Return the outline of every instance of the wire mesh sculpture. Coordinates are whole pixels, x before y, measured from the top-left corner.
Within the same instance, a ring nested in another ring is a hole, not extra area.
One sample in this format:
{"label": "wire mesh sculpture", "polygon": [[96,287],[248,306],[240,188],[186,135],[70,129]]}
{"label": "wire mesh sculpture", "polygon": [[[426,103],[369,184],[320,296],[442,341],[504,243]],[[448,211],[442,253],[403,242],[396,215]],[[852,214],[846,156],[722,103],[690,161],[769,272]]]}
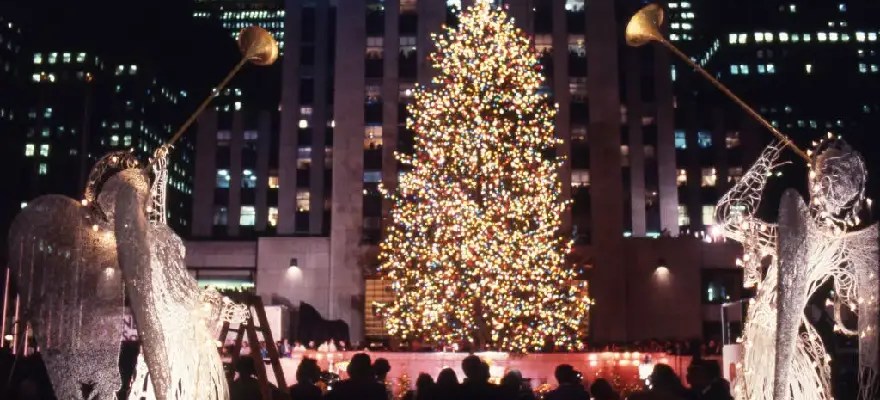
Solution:
{"label": "wire mesh sculpture", "polygon": [[[829,140],[822,141],[811,154],[809,182],[810,196],[809,207],[796,191],[789,190],[782,197],[778,225],[761,221],[756,214],[767,179],[779,165],[778,156],[782,146],[778,142],[768,146],[748,172],[720,201],[716,209],[716,219],[724,235],[743,244],[744,250],[743,264],[746,286],[757,285],[757,293],[747,315],[743,337],[744,355],[735,385],[737,399],[790,399],[821,400],[832,399],[830,357],[817,330],[806,318],[804,309],[810,297],[825,283],[831,281],[835,287],[834,316],[839,332],[859,336],[860,399],[876,399],[878,395],[876,382],[878,369],[877,344],[878,256],[878,225],[862,226],[859,215],[868,203],[864,196],[866,173],[861,156],[842,141],[829,136]],[[845,305],[858,313],[858,329],[845,328],[839,309]]]}

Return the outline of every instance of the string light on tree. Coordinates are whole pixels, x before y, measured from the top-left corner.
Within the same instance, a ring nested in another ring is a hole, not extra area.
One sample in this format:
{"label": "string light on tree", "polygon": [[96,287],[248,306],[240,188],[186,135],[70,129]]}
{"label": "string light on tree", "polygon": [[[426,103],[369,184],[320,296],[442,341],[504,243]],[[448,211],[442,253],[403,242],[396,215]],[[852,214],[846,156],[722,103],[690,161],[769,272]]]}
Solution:
{"label": "string light on tree", "polygon": [[424,339],[448,344],[469,341],[497,350],[524,352],[549,344],[566,349],[576,349],[591,302],[586,293],[586,284],[576,280],[575,272],[562,264],[572,244],[559,235],[561,215],[567,204],[559,198],[561,184],[556,173],[562,160],[547,157],[560,142],[553,134],[555,110],[538,90],[543,80],[534,47],[503,11],[485,2],[479,2],[461,14],[458,27],[433,36],[437,49],[430,59],[439,72],[429,87],[416,89],[407,124],[415,133],[414,155],[397,154],[397,159],[407,168],[394,192],[382,191],[393,203],[387,234],[380,247],[381,270],[392,282],[394,302],[378,305],[390,334],[405,339]]}

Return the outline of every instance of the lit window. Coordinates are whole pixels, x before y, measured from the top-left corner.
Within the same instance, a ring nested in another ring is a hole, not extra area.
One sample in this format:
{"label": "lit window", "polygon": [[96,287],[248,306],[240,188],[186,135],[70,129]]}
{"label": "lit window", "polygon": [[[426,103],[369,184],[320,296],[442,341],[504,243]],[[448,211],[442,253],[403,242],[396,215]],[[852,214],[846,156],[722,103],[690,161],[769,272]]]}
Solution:
{"label": "lit window", "polygon": [[789,40],[789,36],[788,33],[784,32],[780,32],[779,35],[779,40],[782,42],[786,42]]}
{"label": "lit window", "polygon": [[132,136],[129,135],[125,135],[123,138],[123,145],[126,146],[131,146],[132,142]]}
{"label": "lit window", "polygon": [[44,137],[48,137],[50,136],[50,132],[49,128],[42,128],[41,132],[41,136]]}
{"label": "lit window", "polygon": [[277,226],[278,220],[278,208],[276,207],[269,207],[268,212],[268,222],[269,226]]}
{"label": "lit window", "polygon": [[63,53],[62,57],[63,59],[63,63],[70,63],[71,61],[71,54],[69,53]]}
{"label": "lit window", "polygon": [[807,74],[811,74],[813,69],[812,66],[812,64],[806,64],[805,66],[805,70]]}
{"label": "lit window", "polygon": [[676,178],[677,186],[685,186],[687,183],[688,178],[686,169],[678,169]]}
{"label": "lit window", "polygon": [[57,60],[57,53],[49,53],[48,58],[48,63],[51,64],[55,64]]}
{"label": "lit window", "polygon": [[819,32],[817,35],[817,37],[818,41],[823,42],[824,42],[827,40],[828,36],[825,32]]}
{"label": "lit window", "polygon": [[308,128],[309,125],[307,120],[305,119],[300,119],[298,123],[298,126],[300,129],[304,129]]}
{"label": "lit window", "polygon": [[627,145],[621,145],[620,147],[621,161],[623,167],[625,167],[629,166],[629,146]]}
{"label": "lit window", "polygon": [[773,64],[767,64],[766,67],[766,72],[769,74],[775,74],[775,65]]}
{"label": "lit window", "polygon": [[229,184],[230,178],[228,169],[218,169],[216,177],[216,188],[229,188]]}
{"label": "lit window", "polygon": [[[568,11],[577,12],[584,11],[584,0],[566,0],[565,3],[565,10]],[[671,8],[671,3],[670,6]]]}
{"label": "lit window", "polygon": [[256,188],[256,184],[257,178],[253,171],[249,169],[244,169],[241,184],[241,188],[249,188],[251,189]]}
{"label": "lit window", "polygon": [[277,189],[279,186],[279,180],[278,176],[269,176],[268,180],[268,184],[269,188],[273,189]]}
{"label": "lit window", "polygon": [[702,205],[702,224],[706,226],[710,226],[714,225],[715,220],[714,219],[714,215],[715,205]]}
{"label": "lit window", "polygon": [[539,34],[535,36],[535,48],[539,54],[546,54],[552,52],[552,35],[548,34]]}
{"label": "lit window", "polygon": [[701,187],[713,187],[716,185],[717,177],[716,168],[701,168]]}
{"label": "lit window", "polygon": [[747,65],[740,65],[740,72],[744,75],[748,75],[749,73],[749,66]]}
{"label": "lit window", "polygon": [[803,41],[806,42],[811,42],[811,37],[813,36],[809,33],[805,33],[803,36]]}
{"label": "lit window", "polygon": [[40,175],[47,175],[47,164],[45,163],[40,163],[38,169],[39,176]]}
{"label": "lit window", "polygon": [[86,54],[87,53],[78,53],[77,56],[76,61],[77,63],[81,63],[85,62]]}
{"label": "lit window", "polygon": [[43,61],[41,53],[35,53],[34,56],[33,60],[34,64],[42,64]]}
{"label": "lit window", "polygon": [[367,58],[374,59],[378,59],[383,57],[383,51],[384,41],[382,36],[378,36],[376,37],[367,37],[366,42],[366,54]]}
{"label": "lit window", "polygon": [[368,171],[364,171],[363,178],[363,182],[366,183],[377,183],[381,182],[381,171],[375,170],[366,170]]}
{"label": "lit window", "polygon": [[572,169],[571,186],[573,188],[585,188],[590,186],[590,177],[589,170],[585,169]]}
{"label": "lit window", "polygon": [[307,190],[298,190],[296,197],[296,204],[298,212],[308,212],[310,209],[310,192]]}
{"label": "lit window", "polygon": [[728,170],[728,182],[735,182],[733,183],[740,182],[738,181],[742,178],[743,172],[743,171],[742,167],[730,167]]}
{"label": "lit window", "polygon": [[118,146],[119,144],[119,136],[117,135],[112,135],[110,140],[111,146]]}
{"label": "lit window", "polygon": [[248,131],[244,131],[244,140],[247,141],[255,141],[257,140],[259,136],[259,132],[255,130],[246,130]]}
{"label": "lit window", "polygon": [[48,157],[50,148],[48,144],[41,144],[40,147],[40,156],[43,157]]}
{"label": "lit window", "polygon": [[227,130],[221,130],[217,132],[217,138],[218,142],[227,141],[231,140],[231,132]]}
{"label": "lit window", "polygon": [[731,65],[730,68],[730,73],[733,75],[738,75],[739,73],[739,66],[737,65]]}
{"label": "lit window", "polygon": [[686,205],[679,204],[678,207],[678,222],[679,226],[685,226],[690,225],[690,222],[687,207]]}
{"label": "lit window", "polygon": [[312,115],[313,112],[313,108],[309,106],[302,106],[304,107],[300,107],[300,114],[303,116],[308,116]]}
{"label": "lit window", "polygon": [[38,73],[36,73],[32,75],[32,81],[35,82],[40,82],[41,80],[41,75]]}
{"label": "lit window", "polygon": [[835,32],[831,32],[830,34],[829,32],[829,40],[833,42],[834,42],[838,41],[839,37],[839,34]]}
{"label": "lit window", "polygon": [[683,149],[681,150],[687,149],[686,131],[681,130],[676,130],[674,133],[674,144],[676,149]]}
{"label": "lit window", "polygon": [[877,40],[877,33],[875,32],[869,32],[867,36],[868,41],[872,41],[872,42]]}
{"label": "lit window", "polygon": [[856,39],[856,40],[860,42],[864,42],[866,38],[866,36],[865,32],[858,31],[855,33]]}
{"label": "lit window", "polygon": [[739,40],[738,40],[740,44],[746,44],[748,39],[748,35],[744,33],[740,33],[742,34],[739,34]]}
{"label": "lit window", "polygon": [[223,206],[219,206],[214,209],[213,225],[218,226],[222,226],[227,225],[228,217],[228,211],[227,207]]}
{"label": "lit window", "polygon": [[255,216],[256,218],[255,207],[252,205],[241,205],[241,211],[239,221],[240,226],[253,226],[255,223]]}
{"label": "lit window", "polygon": [[846,12],[847,8],[846,4],[844,3],[840,3],[838,6],[838,10],[841,12]]}
{"label": "lit window", "polygon": [[20,206],[23,210],[26,207],[28,203],[23,201],[20,204]]}
{"label": "lit window", "polygon": [[697,134],[697,142],[699,147],[704,148],[710,148],[712,145],[712,137],[711,132],[703,131],[699,131]]}
{"label": "lit window", "polygon": [[736,44],[738,35],[735,33],[730,33],[729,36],[728,40],[729,44]]}
{"label": "lit window", "polygon": [[740,146],[740,135],[738,131],[731,131],[726,133],[725,140],[725,144],[728,149],[734,148]]}
{"label": "lit window", "polygon": [[867,65],[863,63],[859,63],[858,66],[859,72],[862,73],[866,73],[867,71]]}
{"label": "lit window", "polygon": [[365,125],[364,142],[364,150],[371,150],[376,149],[381,147],[383,143],[382,138],[382,125]]}
{"label": "lit window", "polygon": [[759,32],[754,33],[755,42],[763,42],[764,38],[764,37],[763,33]]}
{"label": "lit window", "polygon": [[242,106],[242,102],[237,101],[235,102],[234,103],[234,110],[239,111],[237,110],[241,110]]}
{"label": "lit window", "polygon": [[789,8],[790,13],[796,13],[797,9],[797,6],[795,4],[791,4],[790,3]]}

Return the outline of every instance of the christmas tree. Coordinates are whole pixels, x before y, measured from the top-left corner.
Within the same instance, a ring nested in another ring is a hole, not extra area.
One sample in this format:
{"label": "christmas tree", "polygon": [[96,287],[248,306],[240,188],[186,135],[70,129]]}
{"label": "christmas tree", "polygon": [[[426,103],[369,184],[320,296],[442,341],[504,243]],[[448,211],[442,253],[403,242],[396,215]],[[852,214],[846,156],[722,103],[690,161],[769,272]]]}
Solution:
{"label": "christmas tree", "polygon": [[394,302],[379,306],[389,333],[404,339],[417,339],[443,343],[472,342],[483,348],[520,352],[543,348],[546,344],[570,350],[576,347],[590,303],[583,283],[575,280],[575,272],[563,265],[571,244],[559,234],[561,215],[567,205],[559,196],[561,185],[556,172],[562,161],[548,156],[559,142],[552,129],[555,111],[544,94],[537,91],[543,80],[534,48],[505,12],[481,1],[461,14],[458,25],[432,37],[437,49],[430,59],[439,72],[430,86],[416,90],[407,125],[415,134],[414,155],[396,155],[409,171],[402,174],[396,191],[384,193],[393,201],[392,219],[380,248],[381,271],[393,282]]}

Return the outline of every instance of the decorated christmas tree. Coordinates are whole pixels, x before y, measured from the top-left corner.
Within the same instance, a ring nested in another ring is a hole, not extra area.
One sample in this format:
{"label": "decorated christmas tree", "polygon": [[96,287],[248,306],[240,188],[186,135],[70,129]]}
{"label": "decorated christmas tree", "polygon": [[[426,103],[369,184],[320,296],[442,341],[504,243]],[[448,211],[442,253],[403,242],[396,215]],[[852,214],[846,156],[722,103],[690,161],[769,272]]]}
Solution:
{"label": "decorated christmas tree", "polygon": [[433,37],[437,50],[430,57],[437,74],[430,86],[416,90],[407,125],[415,134],[414,154],[397,156],[407,171],[401,175],[398,188],[385,194],[392,200],[391,221],[380,250],[381,270],[392,282],[394,302],[379,306],[389,333],[402,339],[416,339],[448,344],[470,342],[489,349],[522,352],[549,346],[566,349],[576,348],[590,304],[584,285],[563,261],[572,244],[560,235],[561,215],[567,204],[559,198],[561,183],[556,174],[562,160],[549,156],[558,143],[553,130],[554,109],[546,95],[537,91],[543,80],[535,49],[504,11],[481,1],[460,15],[459,25]]}

